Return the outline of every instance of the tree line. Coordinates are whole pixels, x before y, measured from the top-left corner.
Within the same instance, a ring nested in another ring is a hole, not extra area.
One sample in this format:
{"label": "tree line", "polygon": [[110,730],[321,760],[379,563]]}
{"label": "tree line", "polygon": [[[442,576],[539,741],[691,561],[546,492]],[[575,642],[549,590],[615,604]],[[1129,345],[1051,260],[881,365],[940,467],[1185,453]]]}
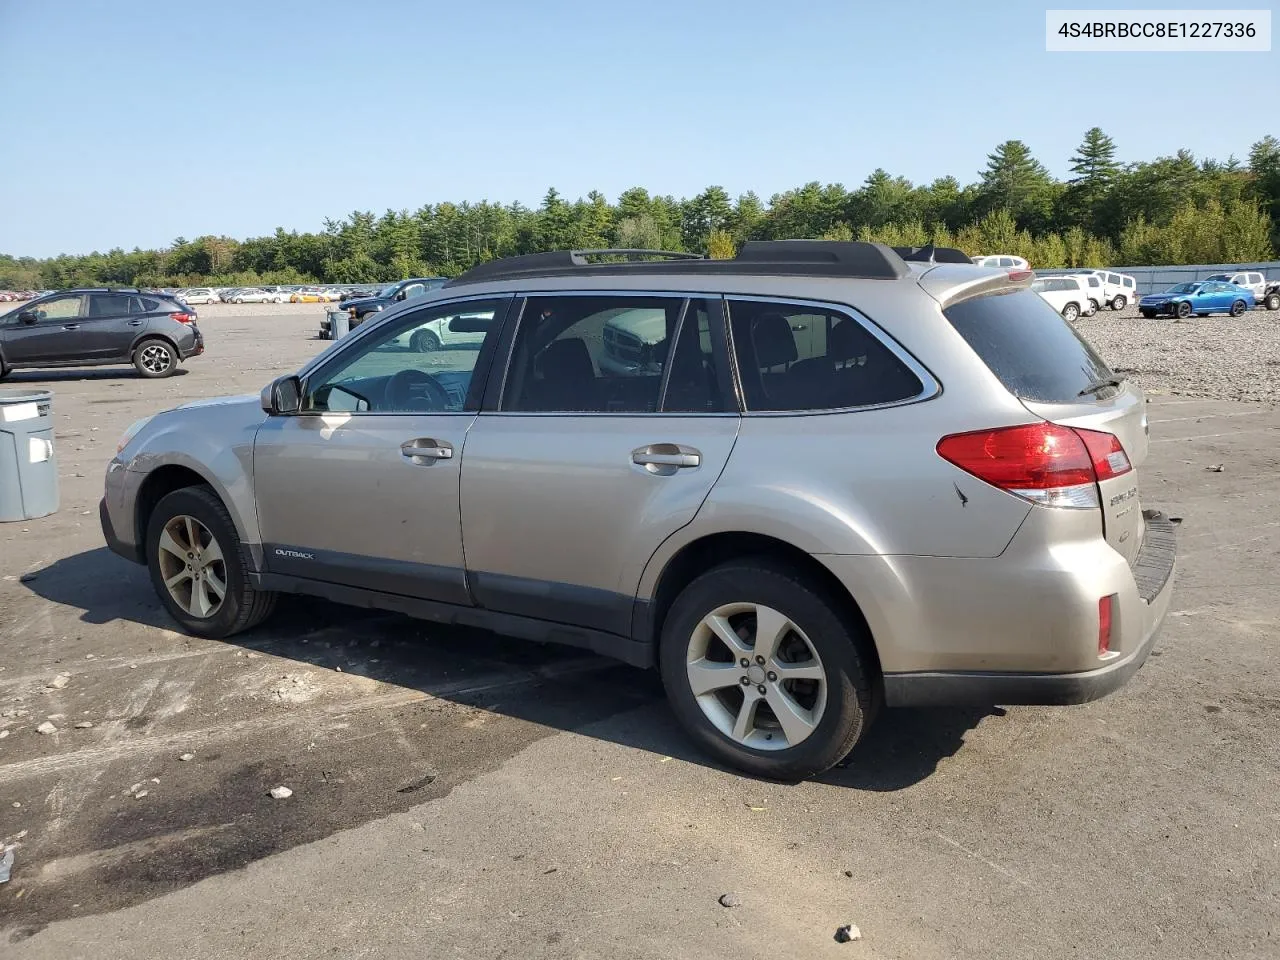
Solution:
{"label": "tree line", "polygon": [[1186,150],[1144,162],[1120,163],[1112,139],[1097,127],[1088,130],[1070,161],[1071,177],[1059,182],[1019,139],[997,145],[976,182],[965,185],[948,175],[923,186],[877,168],[857,189],[815,182],[770,197],[767,203],[751,191],[735,198],[713,185],[690,199],[651,194],[641,186],[624,191],[614,204],[597,191],[571,202],[551,188],[538,208],[488,202],[427,204],[415,211],[354,212],[342,219],[327,219],[321,233],[278,230],[270,236],[238,240],[224,236],[178,237],[166,248],[35,258],[0,255],[0,288],[37,289],[106,284],[152,286],[310,282],[363,283],[429,275],[451,276],[489,259],[554,249],[619,247],[689,251],[730,258],[746,240],[804,238],[875,240],[895,245],[955,245],[970,254],[1003,253],[1021,255],[1040,268],[1270,260],[1280,246],[1280,141],[1269,135],[1253,145],[1247,161],[1198,159]]}

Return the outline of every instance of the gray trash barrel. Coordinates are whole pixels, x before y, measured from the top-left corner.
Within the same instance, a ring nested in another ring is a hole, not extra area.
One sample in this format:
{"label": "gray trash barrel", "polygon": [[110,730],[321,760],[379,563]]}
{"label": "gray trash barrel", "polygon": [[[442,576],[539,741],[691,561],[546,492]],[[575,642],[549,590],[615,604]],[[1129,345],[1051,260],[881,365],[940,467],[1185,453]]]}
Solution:
{"label": "gray trash barrel", "polygon": [[58,474],[53,441],[52,392],[45,390],[10,390],[0,390],[0,522],[29,520],[49,515],[57,511],[59,503]]}
{"label": "gray trash barrel", "polygon": [[340,339],[348,333],[350,329],[349,325],[350,317],[346,311],[329,311],[330,329],[330,339],[335,340]]}

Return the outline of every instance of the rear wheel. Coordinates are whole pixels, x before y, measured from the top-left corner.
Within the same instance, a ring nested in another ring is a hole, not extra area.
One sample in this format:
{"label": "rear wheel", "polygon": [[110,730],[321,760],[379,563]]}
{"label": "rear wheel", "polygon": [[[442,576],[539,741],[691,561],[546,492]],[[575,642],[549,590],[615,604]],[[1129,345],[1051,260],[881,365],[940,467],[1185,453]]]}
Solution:
{"label": "rear wheel", "polygon": [[1079,317],[1080,313],[1079,307],[1074,303],[1067,303],[1062,310],[1062,317],[1069,322],[1073,322]]}
{"label": "rear wheel", "polygon": [[836,602],[794,570],[763,559],[732,562],[710,570],[688,585],[672,605],[663,626],[659,655],[662,678],[675,715],[694,741],[718,760],[754,775],[780,779],[798,779],[821,773],[845,757],[867,729],[875,713],[873,673],[862,653],[867,639],[845,616]]}
{"label": "rear wheel", "polygon": [[1123,295],[1116,295],[1112,300],[1110,305],[1112,310],[1117,311],[1123,310],[1127,305],[1127,298]]}
{"label": "rear wheel", "polygon": [[1272,311],[1280,310],[1280,292],[1274,292],[1266,295],[1264,302],[1265,310]]}
{"label": "rear wheel", "polygon": [[1191,304],[1187,301],[1182,301],[1177,304],[1176,309],[1176,316],[1180,319],[1185,319],[1191,316],[1192,312]]}
{"label": "rear wheel", "polygon": [[441,344],[437,335],[430,331],[424,330],[419,330],[412,335],[410,343],[411,348],[418,352],[424,353],[433,352],[440,349]]}
{"label": "rear wheel", "polygon": [[274,608],[276,594],[254,589],[249,580],[234,524],[225,506],[209,487],[200,486],[177,490],[160,499],[148,523],[145,545],[147,561],[153,585],[167,610],[187,632],[204,637],[225,638],[260,623]]}
{"label": "rear wheel", "polygon": [[1099,302],[1095,298],[1090,298],[1089,301],[1090,308],[1089,309],[1089,315],[1091,316],[1097,313],[1100,308]]}
{"label": "rear wheel", "polygon": [[1234,317],[1238,317],[1244,314],[1247,308],[1245,301],[1241,300],[1237,300],[1232,303],[1230,310],[1230,316]]}
{"label": "rear wheel", "polygon": [[176,371],[179,360],[176,349],[166,341],[159,339],[148,339],[141,342],[135,350],[133,360],[135,367],[142,376],[148,378],[162,378],[170,376]]}

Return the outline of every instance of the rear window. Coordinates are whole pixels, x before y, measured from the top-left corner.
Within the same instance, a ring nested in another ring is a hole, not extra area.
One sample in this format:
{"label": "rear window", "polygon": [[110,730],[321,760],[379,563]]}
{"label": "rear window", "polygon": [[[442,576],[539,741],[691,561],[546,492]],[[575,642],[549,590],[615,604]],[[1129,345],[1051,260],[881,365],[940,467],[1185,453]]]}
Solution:
{"label": "rear window", "polygon": [[950,323],[1007,389],[1021,399],[1044,402],[1076,402],[1082,390],[1094,382],[1114,376],[1107,365],[1070,324],[1038,295],[1028,290],[1010,294],[985,296],[959,302],[945,309],[944,313]]}

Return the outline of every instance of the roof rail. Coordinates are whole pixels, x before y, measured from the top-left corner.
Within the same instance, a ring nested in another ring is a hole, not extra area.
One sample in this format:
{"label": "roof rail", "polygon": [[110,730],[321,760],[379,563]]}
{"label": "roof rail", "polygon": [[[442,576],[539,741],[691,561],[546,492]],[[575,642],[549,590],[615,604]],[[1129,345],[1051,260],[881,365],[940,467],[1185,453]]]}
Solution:
{"label": "roof rail", "polygon": [[900,246],[892,249],[905,260],[911,262],[942,263],[957,263],[972,264],[972,259],[962,251],[956,248],[942,247],[936,247],[931,243],[920,247]]}
{"label": "roof rail", "polygon": [[[898,253],[884,244],[850,241],[783,240],[779,241],[750,241],[744,244],[735,259],[708,259],[695,254],[661,251],[633,250],[570,250],[516,256],[477,265],[444,285],[450,287],[479,282],[555,276],[629,275],[658,273],[680,275],[789,275],[869,279],[900,279],[908,274],[907,265]],[[621,262],[591,263],[587,257],[640,255],[664,258],[657,260],[626,260]]]}

